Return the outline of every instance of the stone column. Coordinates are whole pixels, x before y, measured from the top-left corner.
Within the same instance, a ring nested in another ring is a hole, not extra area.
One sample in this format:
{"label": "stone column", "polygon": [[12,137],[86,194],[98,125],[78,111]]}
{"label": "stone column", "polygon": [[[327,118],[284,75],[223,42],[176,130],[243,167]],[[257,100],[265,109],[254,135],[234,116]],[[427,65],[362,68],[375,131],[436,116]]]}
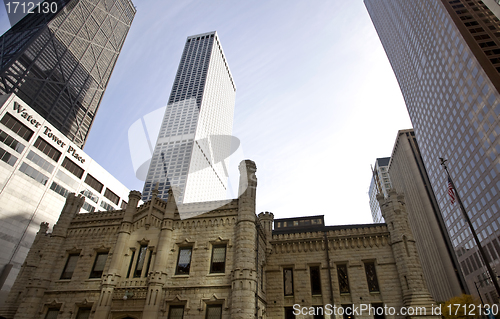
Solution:
{"label": "stone column", "polygon": [[[440,316],[430,316],[432,312],[431,306],[436,304],[429,292],[424,281],[422,268],[418,256],[414,238],[408,222],[408,218],[405,207],[404,196],[402,193],[398,194],[395,189],[391,189],[387,198],[380,194],[377,195],[382,214],[387,224],[390,234],[390,243],[396,263],[403,294],[403,303],[405,307],[426,307],[427,317],[431,317],[440,318]],[[407,318],[416,318],[419,316],[407,316]]]}
{"label": "stone column", "polygon": [[238,206],[238,216],[236,228],[236,233],[234,255],[234,267],[232,273],[231,314],[232,319],[243,319],[253,318],[257,309],[255,309],[256,304],[255,299],[257,283],[256,260],[256,224],[255,208],[257,179],[255,175],[256,169],[255,162],[248,160],[244,160],[239,164],[240,176]]}
{"label": "stone column", "polygon": [[109,268],[103,276],[101,286],[101,294],[96,309],[94,317],[96,319],[107,319],[111,307],[112,297],[114,289],[121,279],[120,271],[124,262],[124,256],[126,253],[128,248],[132,224],[133,216],[136,212],[138,203],[141,197],[141,193],[137,191],[131,191],[129,194],[129,199],[119,231],[117,241],[112,254]]}
{"label": "stone column", "polygon": [[[24,298],[20,304],[14,319],[28,319],[37,318],[45,292],[50,286],[54,263],[58,256],[61,252],[61,248],[66,238],[68,228],[74,216],[78,213],[84,202],[84,198],[80,196],[76,196],[74,193],[70,193],[67,198],[65,205],[57,222],[53,229],[52,235],[44,248],[39,251],[40,256],[40,260],[34,273],[28,282],[26,289],[26,293]],[[47,224],[42,224],[38,236],[42,234],[47,228]]]}
{"label": "stone column", "polygon": [[180,193],[177,191],[173,191],[172,186],[168,192],[168,199],[161,227],[156,254],[152,270],[149,274],[148,289],[145,306],[143,313],[143,318],[159,318],[159,310],[163,297],[163,291],[167,278],[167,272],[166,272],[168,260],[167,260],[171,246],[171,242],[173,227],[174,214],[177,208],[175,198],[179,198]]}

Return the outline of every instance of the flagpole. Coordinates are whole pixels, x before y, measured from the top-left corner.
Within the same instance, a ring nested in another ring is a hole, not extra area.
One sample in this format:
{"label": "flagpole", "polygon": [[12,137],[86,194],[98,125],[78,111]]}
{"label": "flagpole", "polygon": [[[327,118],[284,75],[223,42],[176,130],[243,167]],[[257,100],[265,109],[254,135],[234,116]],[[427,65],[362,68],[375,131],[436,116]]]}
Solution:
{"label": "flagpole", "polygon": [[444,168],[446,172],[448,179],[451,184],[457,200],[460,206],[461,211],[468,224],[479,251],[479,254],[483,262],[487,269],[489,275],[493,283],[497,293],[498,297],[500,297],[500,288],[498,284],[497,279],[493,272],[491,267],[486,257],[483,247],[482,247],[474,228],[470,219],[466,212],[458,192],[457,191],[454,183],[450,175],[446,165],[447,160],[443,159],[444,158],[440,158],[441,164]]}

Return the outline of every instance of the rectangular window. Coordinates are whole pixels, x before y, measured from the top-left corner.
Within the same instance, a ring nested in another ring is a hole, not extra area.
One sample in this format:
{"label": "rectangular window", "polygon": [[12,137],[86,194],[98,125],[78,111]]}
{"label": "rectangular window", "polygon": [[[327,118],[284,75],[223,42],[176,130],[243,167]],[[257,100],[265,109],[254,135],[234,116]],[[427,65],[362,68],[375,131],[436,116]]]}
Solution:
{"label": "rectangular window", "polygon": [[56,149],[55,148],[40,137],[38,137],[34,144],[34,146],[56,162],[58,162],[61,155],[61,152]]}
{"label": "rectangular window", "polygon": [[379,288],[377,276],[374,262],[365,262],[365,270],[368,286],[370,292],[379,292]]}
{"label": "rectangular window", "polygon": [[79,308],[78,311],[76,318],[77,319],[88,319],[90,315],[91,309],[92,308]]}
{"label": "rectangular window", "polygon": [[190,268],[191,259],[192,251],[192,247],[183,247],[185,248],[180,248],[179,253],[177,265],[175,274],[178,275],[185,275],[189,274]]}
{"label": "rectangular window", "polygon": [[337,270],[339,286],[339,290],[341,294],[346,294],[350,293],[350,289],[348,276],[347,265],[345,264],[340,264],[342,265],[337,265]]}
{"label": "rectangular window", "polygon": [[373,313],[374,319],[385,319],[384,310],[384,305],[381,303],[375,303],[370,306],[373,308],[374,308]]}
{"label": "rectangular window", "polygon": [[224,273],[225,271],[226,248],[226,245],[219,245],[217,246],[213,246],[210,273]]}
{"label": "rectangular window", "polygon": [[45,319],[56,319],[59,313],[60,309],[58,308],[49,308],[46,314]]}
{"label": "rectangular window", "polygon": [[60,279],[71,279],[77,264],[79,258],[79,254],[70,254],[68,258],[63,271],[61,275]]}
{"label": "rectangular window", "polygon": [[206,319],[221,319],[222,317],[222,305],[218,304],[220,305],[207,305]]}
{"label": "rectangular window", "polygon": [[19,172],[20,171],[32,178],[40,183],[44,185],[46,185],[47,182],[49,178],[40,172],[24,162],[23,162],[19,168]]}
{"label": "rectangular window", "polygon": [[314,307],[314,311],[313,318],[316,319],[324,319],[324,310],[325,306],[312,306]]}
{"label": "rectangular window", "polygon": [[0,130],[0,141],[4,143],[6,145],[20,154],[24,150],[25,146],[12,137],[6,133],[4,131]]}
{"label": "rectangular window", "polygon": [[131,272],[134,259],[135,254],[135,250],[133,250],[132,253],[130,260],[130,262],[127,274],[127,278],[131,278],[130,277]]}
{"label": "rectangular window", "polygon": [[184,306],[170,306],[169,310],[168,319],[181,319],[183,318]]}
{"label": "rectangular window", "polygon": [[83,206],[81,207],[89,213],[93,213],[95,211],[95,207],[91,205],[86,202],[84,202]]}
{"label": "rectangular window", "polygon": [[88,173],[85,179],[85,183],[92,187],[92,188],[100,193],[102,193],[101,192],[103,188],[103,184],[101,183],[91,175],[89,174]]}
{"label": "rectangular window", "polygon": [[126,209],[127,205],[127,202],[122,200],[120,207],[122,209]]}
{"label": "rectangular window", "polygon": [[66,198],[68,196],[69,192],[67,189],[59,185],[55,182],[53,182],[50,187],[50,189],[62,196]]}
{"label": "rectangular window", "polygon": [[321,295],[322,291],[321,290],[320,268],[319,266],[311,266],[310,269],[310,273],[311,291],[312,295]]}
{"label": "rectangular window", "polygon": [[285,315],[285,319],[291,319],[295,318],[294,309],[291,307],[285,307],[284,310]]}
{"label": "rectangular window", "polygon": [[60,170],[58,170],[56,174],[56,178],[68,185],[72,188],[77,188],[79,184],[80,183],[76,181],[68,175],[63,172]]}
{"label": "rectangular window", "polygon": [[103,273],[104,268],[107,260],[108,255],[108,251],[103,253],[97,253],[97,255],[89,278],[101,278]]}
{"label": "rectangular window", "polygon": [[0,148],[0,160],[10,165],[10,166],[14,166],[18,158],[14,156],[8,152]]}
{"label": "rectangular window", "polygon": [[24,139],[24,140],[29,141],[35,132],[33,131],[19,121],[10,114],[6,113],[2,119],[0,120],[0,124],[1,123],[10,129]]}
{"label": "rectangular window", "polygon": [[105,209],[103,210],[110,211],[115,210],[115,209],[112,205],[108,203],[103,200],[102,199],[100,206]]}
{"label": "rectangular window", "polygon": [[55,167],[47,161],[41,157],[37,154],[30,150],[27,156],[25,157],[27,158],[34,163],[44,170],[51,174],[52,174],[53,171]]}
{"label": "rectangular window", "polygon": [[351,304],[342,304],[341,306],[343,309],[343,319],[353,319],[355,318],[353,312],[353,305]]}
{"label": "rectangular window", "polygon": [[147,251],[147,247],[148,246],[144,245],[140,247],[137,260],[135,269],[134,274],[134,278],[136,278],[141,277],[146,257]]}
{"label": "rectangular window", "polygon": [[70,172],[77,177],[81,179],[82,176],[84,172],[84,170],[76,164],[70,160],[66,157],[65,158],[63,161],[62,166]]}
{"label": "rectangular window", "polygon": [[283,279],[284,295],[287,296],[293,296],[294,292],[293,283],[293,269],[291,268],[284,268],[283,271]]}
{"label": "rectangular window", "polygon": [[120,200],[119,196],[118,196],[113,192],[107,188],[106,189],[104,195],[104,196],[116,205],[118,205],[119,200]]}

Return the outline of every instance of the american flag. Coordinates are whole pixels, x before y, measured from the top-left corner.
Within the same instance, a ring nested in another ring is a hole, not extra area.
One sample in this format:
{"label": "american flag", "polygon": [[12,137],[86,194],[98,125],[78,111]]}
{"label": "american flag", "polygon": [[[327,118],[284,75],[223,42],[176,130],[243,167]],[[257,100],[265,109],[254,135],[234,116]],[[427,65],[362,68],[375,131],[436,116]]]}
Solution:
{"label": "american flag", "polygon": [[451,204],[453,205],[455,202],[455,195],[452,184],[450,177],[448,175],[448,193],[450,197]]}

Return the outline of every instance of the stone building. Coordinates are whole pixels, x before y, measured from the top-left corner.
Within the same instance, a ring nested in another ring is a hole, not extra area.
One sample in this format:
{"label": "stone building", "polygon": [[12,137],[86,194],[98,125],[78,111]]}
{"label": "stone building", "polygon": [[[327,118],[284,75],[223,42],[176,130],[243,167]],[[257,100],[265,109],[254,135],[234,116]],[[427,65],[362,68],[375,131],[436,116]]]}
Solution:
{"label": "stone building", "polygon": [[[255,214],[256,185],[255,164],[248,159],[240,164],[239,198],[199,216],[195,214],[216,202],[183,204],[193,212],[194,217],[181,221],[174,195],[166,202],[158,198],[155,191],[151,200],[137,208],[141,195],[138,191],[131,191],[126,210],[79,214],[83,198],[70,195],[58,221],[50,234],[46,223],[42,223],[33,245],[0,315],[9,318],[107,319],[188,318],[293,318],[295,312],[298,318],[334,318],[327,311],[334,305],[355,311],[364,305],[379,309],[384,306],[399,308],[413,306],[424,307],[429,318],[433,301],[425,286],[414,240],[408,225],[403,197],[392,190],[386,198],[378,197],[387,224],[325,226],[322,216],[274,220],[271,213]],[[367,311],[355,316],[362,318],[383,318]],[[337,315],[336,318],[353,318],[346,315]],[[387,318],[403,318],[388,314]]]}

